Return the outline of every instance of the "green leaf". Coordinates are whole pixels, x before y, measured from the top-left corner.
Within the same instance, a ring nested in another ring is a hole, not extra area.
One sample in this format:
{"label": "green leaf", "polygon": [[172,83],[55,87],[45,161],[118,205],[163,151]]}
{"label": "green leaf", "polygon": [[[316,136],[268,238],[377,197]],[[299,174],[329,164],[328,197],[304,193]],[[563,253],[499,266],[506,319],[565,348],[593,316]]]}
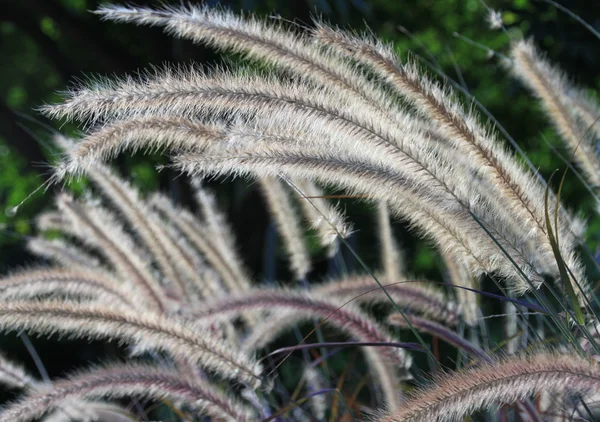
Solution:
{"label": "green leaf", "polygon": [[[565,264],[560,253],[558,240],[558,236],[554,234],[549,212],[549,183],[545,192],[545,219],[550,243],[559,269],[560,279],[566,292],[570,299],[572,308],[575,314],[576,320],[578,324],[583,325],[585,322],[584,316],[579,304],[576,294],[574,290]],[[557,196],[557,203],[555,211],[557,214],[561,190],[564,181],[564,177],[563,175]]]}

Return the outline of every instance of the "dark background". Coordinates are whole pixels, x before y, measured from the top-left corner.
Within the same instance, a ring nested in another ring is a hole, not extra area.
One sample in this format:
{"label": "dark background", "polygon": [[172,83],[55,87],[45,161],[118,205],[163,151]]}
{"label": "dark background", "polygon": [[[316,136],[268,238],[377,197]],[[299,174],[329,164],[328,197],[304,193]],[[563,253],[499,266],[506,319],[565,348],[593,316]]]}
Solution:
{"label": "dark background", "polygon": [[[69,134],[77,133],[72,125],[48,120],[34,110],[38,106],[61,99],[57,92],[75,81],[95,75],[122,75],[165,63],[215,63],[222,59],[213,50],[165,35],[160,29],[102,22],[90,13],[100,2],[92,0],[0,0],[0,274],[37,261],[24,250],[24,240],[35,233],[34,217],[42,208],[52,206],[53,194],[60,186],[33,195],[14,213],[14,207],[46,180],[49,174],[48,163],[56,159],[56,150],[49,144],[53,127]],[[546,177],[555,169],[565,167],[544,141],[559,145],[556,135],[541,112],[538,104],[509,76],[496,55],[491,56],[486,49],[469,43],[465,38],[502,53],[507,53],[509,38],[503,31],[489,29],[486,9],[480,0],[244,0],[215,2],[236,10],[252,11],[263,16],[278,15],[296,22],[311,25],[311,16],[319,15],[333,23],[358,29],[369,28],[381,37],[395,43],[398,52],[404,56],[411,52],[435,62],[451,78],[459,81],[483,103],[527,152],[530,159]],[[501,10],[506,27],[513,36],[533,37],[539,46],[577,82],[595,92],[600,86],[600,40],[573,19],[544,1],[524,0],[488,1],[490,7]],[[265,278],[286,280],[284,255],[276,249],[275,235],[255,189],[246,181],[224,182],[210,182],[219,192],[219,200],[234,226],[242,254],[258,282]],[[143,191],[162,189],[184,204],[189,204],[189,189],[185,181],[168,172],[156,173],[154,166],[166,160],[158,156],[122,157],[114,163]],[[345,199],[341,205],[347,209],[359,230],[350,240],[370,264],[377,262],[370,208]],[[398,223],[397,230],[413,273],[439,278],[439,262],[424,242],[411,236]],[[595,251],[599,239],[600,227],[594,215],[593,201],[575,178],[568,176],[564,198],[572,208],[581,210],[590,218],[589,245]],[[55,362],[49,369],[53,375],[73,366],[76,361],[86,361],[94,347],[71,347],[44,352],[46,342],[36,342],[46,356],[44,360]],[[600,30],[600,3],[595,0],[562,1],[565,5],[596,29]],[[316,254],[315,280],[323,276],[331,266],[321,254]],[[14,345],[14,336],[5,347],[19,354],[26,353],[20,344]],[[79,182],[71,188],[80,191],[86,182]],[[162,4],[154,1],[137,1],[136,4]],[[350,268],[356,264],[348,257]]]}

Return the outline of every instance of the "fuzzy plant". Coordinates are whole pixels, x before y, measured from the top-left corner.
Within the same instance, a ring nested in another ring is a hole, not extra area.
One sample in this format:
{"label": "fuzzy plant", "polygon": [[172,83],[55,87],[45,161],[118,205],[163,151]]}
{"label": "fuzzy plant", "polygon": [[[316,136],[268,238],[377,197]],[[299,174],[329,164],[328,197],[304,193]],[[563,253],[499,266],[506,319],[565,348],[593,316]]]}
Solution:
{"label": "fuzzy plant", "polygon": [[[125,357],[77,371],[60,379],[38,380],[9,358],[0,358],[0,382],[23,394],[1,407],[0,421],[57,420],[148,420],[155,405],[167,410],[172,420],[251,421],[333,420],[408,421],[509,420],[593,420],[600,388],[598,305],[581,258],[585,230],[581,219],[560,202],[560,193],[523,161],[452,87],[426,74],[415,61],[402,61],[391,45],[316,22],[311,29],[296,29],[223,10],[193,6],[149,8],[105,5],[95,12],[105,20],[160,26],[173,35],[244,56],[248,65],[231,68],[163,67],[134,78],[95,79],[67,91],[63,102],[41,108],[47,116],[80,122],[83,134],[78,140],[56,135],[55,141],[64,153],[54,169],[53,183],[85,176],[93,186],[86,196],[57,195],[56,208],[38,216],[39,235],[28,242],[29,249],[53,265],[38,265],[6,275],[0,281],[0,329],[120,342],[127,347]],[[600,162],[593,141],[600,134],[597,105],[540,54],[531,41],[513,39],[505,67],[539,98],[592,193],[600,183]],[[280,236],[293,280],[265,286],[255,281],[237,250],[233,231],[203,179],[235,175],[256,182]],[[305,231],[310,227],[322,252],[332,258],[342,250],[355,252],[347,240],[355,230],[340,208],[326,199],[325,188],[366,199],[376,219],[380,266],[322,281],[312,276],[313,259]],[[144,196],[111,168],[108,162],[123,152],[158,151],[169,155],[172,168],[189,177],[197,210],[186,209],[161,193]],[[443,281],[415,277],[394,236],[392,220],[402,220],[414,233],[427,239],[445,267]],[[496,341],[489,336],[483,297],[504,303],[505,341]],[[483,279],[496,283],[499,294],[484,291]],[[291,332],[297,337],[291,345],[280,347]]]}

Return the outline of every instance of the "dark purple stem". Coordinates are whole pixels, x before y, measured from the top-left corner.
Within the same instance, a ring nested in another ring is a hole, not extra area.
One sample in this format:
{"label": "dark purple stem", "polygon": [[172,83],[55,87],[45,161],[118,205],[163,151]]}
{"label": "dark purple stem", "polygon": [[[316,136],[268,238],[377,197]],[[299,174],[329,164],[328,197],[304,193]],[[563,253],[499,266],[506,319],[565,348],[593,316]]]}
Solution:
{"label": "dark purple stem", "polygon": [[336,347],[340,348],[349,347],[365,346],[374,347],[394,347],[423,352],[424,350],[422,346],[417,343],[387,342],[324,342],[322,343],[317,343],[299,344],[294,346],[284,347],[271,352],[268,356],[271,356],[276,354],[287,353],[299,350],[303,350],[313,348],[325,348]]}

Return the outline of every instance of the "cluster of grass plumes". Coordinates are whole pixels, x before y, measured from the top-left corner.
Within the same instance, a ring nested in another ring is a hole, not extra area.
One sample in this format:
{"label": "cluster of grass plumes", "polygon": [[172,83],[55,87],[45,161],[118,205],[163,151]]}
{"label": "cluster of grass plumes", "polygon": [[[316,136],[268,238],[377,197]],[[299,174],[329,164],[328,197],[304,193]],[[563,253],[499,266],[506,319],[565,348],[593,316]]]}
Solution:
{"label": "cluster of grass plumes", "polygon": [[[193,67],[160,69],[136,79],[97,80],[67,92],[64,103],[42,107],[47,116],[81,121],[85,131],[81,139],[55,138],[65,155],[56,167],[55,180],[86,175],[95,192],[84,199],[65,194],[57,196],[56,209],[38,217],[39,236],[29,241],[30,250],[55,264],[11,273],[0,280],[0,329],[117,341],[129,347],[125,361],[96,366],[52,382],[39,381],[8,359],[0,358],[0,382],[24,393],[0,411],[0,421],[53,420],[114,420],[119,417],[144,418],[143,412],[122,406],[124,398],[143,398],[165,405],[180,420],[330,420],[429,421],[458,420],[475,412],[494,418],[512,412],[517,419],[537,421],[572,415],[585,420],[595,409],[589,399],[600,393],[597,306],[576,248],[583,242],[582,222],[562,205],[547,183],[527,168],[452,90],[426,75],[415,62],[402,62],[391,47],[372,38],[353,35],[318,22],[312,31],[301,34],[283,26],[204,7],[150,9],[107,5],[97,11],[104,19],[162,26],[170,33],[241,54],[268,67],[203,71]],[[202,186],[202,177],[243,176],[256,180],[282,241],[293,280],[285,287],[256,284],[237,251],[234,236],[212,193]],[[530,42],[514,41],[510,66],[541,99],[591,186],[598,185],[597,158],[584,128],[595,120],[595,105],[539,56]],[[311,226],[325,255],[335,257],[354,230],[342,211],[324,198],[323,187],[336,188],[367,199],[376,215],[380,268],[324,281],[311,278],[312,260],[304,232]],[[198,213],[186,209],[159,193],[144,197],[105,163],[124,151],[169,151],[175,168],[191,177]],[[431,241],[445,267],[444,283],[413,277],[393,234],[391,220],[394,216]],[[487,295],[506,303],[506,339],[492,345],[480,301]],[[299,381],[292,391],[281,364],[302,353],[302,363],[286,367]],[[271,346],[289,330],[298,337],[294,345],[273,350]],[[481,291],[483,276],[495,281],[502,295]],[[360,350],[362,366],[340,356],[347,349]],[[427,369],[432,373],[430,386],[415,389]],[[440,353],[440,339],[445,351],[457,349],[457,359],[445,359]],[[337,377],[329,362],[346,362],[343,373]],[[555,352],[544,351],[545,336],[553,336]],[[358,380],[350,392],[343,382],[353,377]]]}

